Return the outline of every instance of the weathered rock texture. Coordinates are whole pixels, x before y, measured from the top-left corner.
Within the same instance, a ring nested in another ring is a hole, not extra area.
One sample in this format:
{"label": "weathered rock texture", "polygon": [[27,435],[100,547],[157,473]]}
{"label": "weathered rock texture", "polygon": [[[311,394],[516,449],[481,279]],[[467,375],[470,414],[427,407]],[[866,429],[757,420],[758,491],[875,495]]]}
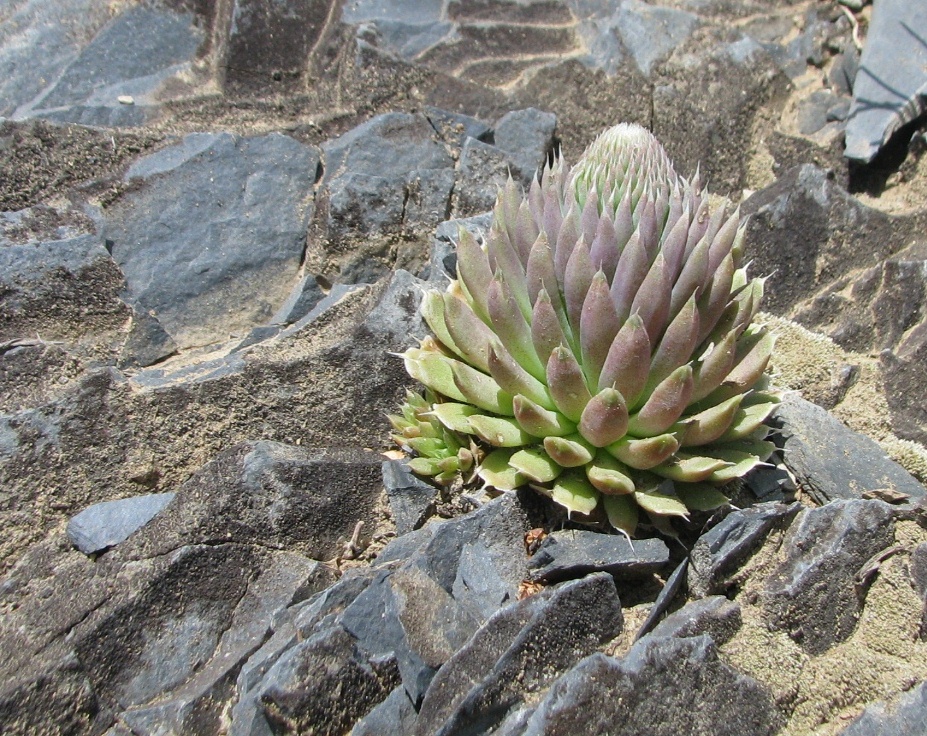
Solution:
{"label": "weathered rock texture", "polygon": [[[416,0],[109,3],[102,0],[37,0],[0,11],[0,650],[0,732],[7,734],[314,734],[805,733],[917,733],[927,718],[927,528],[921,483],[927,476],[927,291],[927,175],[920,72],[910,73],[893,56],[915,65],[925,49],[889,30],[923,16],[923,2],[852,2],[725,0]],[[485,237],[497,189],[511,177],[523,186],[561,150],[572,162],[600,131],[620,121],[643,123],[657,133],[680,170],[739,202],[749,219],[744,244],[754,272],[769,274],[765,307],[782,338],[774,369],[822,406],[789,396],[773,421],[783,453],[732,492],[737,507],[679,522],[680,544],[649,529],[636,540],[576,526],[530,489],[495,497],[466,484],[439,489],[413,476],[401,458],[385,458],[388,414],[412,383],[395,356],[427,333],[417,311],[423,289],[453,278],[459,227]]]}

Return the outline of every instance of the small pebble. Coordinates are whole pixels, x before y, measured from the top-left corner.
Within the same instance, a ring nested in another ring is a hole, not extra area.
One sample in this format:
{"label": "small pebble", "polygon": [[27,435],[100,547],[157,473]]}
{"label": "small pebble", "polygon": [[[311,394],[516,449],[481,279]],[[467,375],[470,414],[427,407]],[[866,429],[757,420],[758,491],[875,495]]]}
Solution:
{"label": "small pebble", "polygon": [[134,98],[129,95],[122,95],[117,98],[117,100],[120,104],[127,105],[134,105]]}

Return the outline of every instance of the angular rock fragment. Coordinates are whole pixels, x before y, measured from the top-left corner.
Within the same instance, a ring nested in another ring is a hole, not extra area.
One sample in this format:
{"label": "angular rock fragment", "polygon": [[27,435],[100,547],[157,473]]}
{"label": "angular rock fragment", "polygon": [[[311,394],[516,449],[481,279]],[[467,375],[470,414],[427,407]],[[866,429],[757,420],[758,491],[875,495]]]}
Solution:
{"label": "angular rock fragment", "polygon": [[124,177],[131,190],[104,211],[104,235],[112,244],[111,253],[127,278],[129,299],[145,311],[153,311],[160,323],[181,348],[228,339],[229,333],[241,333],[268,320],[287,297],[303,256],[307,227],[313,211],[311,194],[319,161],[319,151],[278,133],[248,138],[222,133],[192,133],[179,142],[135,162]]}
{"label": "angular rock fragment", "polygon": [[787,505],[776,503],[763,503],[746,509],[733,511],[698,540],[691,551],[686,584],[692,594],[701,597],[724,591],[726,576],[740,565],[762,542],[765,537],[774,527],[786,525],[801,510],[798,503]]}
{"label": "angular rock fragment", "polygon": [[613,581],[607,574],[600,573],[550,588],[501,610],[488,620],[474,635],[441,669],[433,680],[420,709],[415,734],[457,734],[485,732],[501,721],[507,712],[529,694],[542,688],[580,658],[620,632],[623,622],[620,603]]}
{"label": "angular rock fragment", "polygon": [[383,480],[397,534],[402,535],[419,528],[433,511],[436,489],[413,474],[405,464],[394,460],[384,461],[382,466]]}
{"label": "angular rock fragment", "polygon": [[122,542],[137,530],[145,525],[168,505],[175,498],[175,493],[150,494],[94,504],[72,517],[67,526],[67,534],[72,543],[85,554],[97,553]]}
{"label": "angular rock fragment", "polygon": [[920,736],[924,730],[924,725],[927,721],[927,683],[923,682],[901,695],[894,704],[879,703],[868,706],[863,714],[841,732],[841,736]]}
{"label": "angular rock fragment", "polygon": [[890,545],[894,538],[894,519],[892,507],[882,501],[868,500],[838,500],[820,508],[806,509],[796,518],[783,541],[786,557],[767,579],[762,596],[766,619],[770,627],[785,630],[809,654],[818,654],[852,635],[865,595],[864,565],[875,555]]}
{"label": "angular rock fragment", "polygon": [[707,635],[720,647],[736,634],[742,623],[739,605],[723,596],[710,596],[688,603],[678,610],[669,615],[655,627],[649,637],[673,637],[680,638]]}
{"label": "angular rock fragment", "polygon": [[927,50],[922,33],[927,24],[927,8],[923,3],[906,0],[881,0],[875,6],[861,58],[854,88],[854,98],[847,127],[845,157],[865,163],[870,162],[882,147],[899,128],[924,113],[927,94]]}
{"label": "angular rock fragment", "polygon": [[400,681],[394,658],[385,657],[370,661],[357,648],[354,639],[338,625],[318,633],[287,651],[269,671],[259,697],[272,730],[294,733],[312,733],[328,736],[345,733],[361,717],[367,714],[374,705],[386,698]]}
{"label": "angular rock fragment", "polygon": [[647,576],[659,571],[669,560],[669,550],[664,542],[657,538],[641,539],[631,542],[621,535],[609,535],[586,530],[562,530],[547,535],[529,563],[529,579],[540,582],[553,583],[582,577],[592,572],[606,571],[619,580]]}
{"label": "angular rock fragment", "polygon": [[540,736],[548,734],[588,734],[592,736],[634,736],[645,733],[655,736],[675,736],[679,734],[711,734],[715,736],[772,735],[781,727],[782,719],[768,689],[719,660],[715,645],[708,636],[678,639],[648,637],[638,642],[620,661],[599,653],[589,656],[556,681],[528,721],[522,736]]}
{"label": "angular rock fragment", "polygon": [[794,475],[800,487],[819,504],[838,499],[858,498],[866,491],[882,488],[894,490],[915,498],[923,497],[927,493],[927,489],[895,462],[870,438],[852,431],[825,410],[796,396],[787,396],[775,412],[773,421],[781,430],[784,442],[784,463]]}

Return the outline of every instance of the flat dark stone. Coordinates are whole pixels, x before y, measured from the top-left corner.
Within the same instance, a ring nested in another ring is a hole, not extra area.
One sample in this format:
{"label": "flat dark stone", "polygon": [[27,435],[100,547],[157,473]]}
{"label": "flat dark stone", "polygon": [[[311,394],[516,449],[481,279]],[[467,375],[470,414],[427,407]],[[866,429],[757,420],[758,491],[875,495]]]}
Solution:
{"label": "flat dark stone", "polygon": [[887,455],[872,439],[851,430],[825,410],[796,396],[788,395],[776,409],[773,422],[781,429],[784,442],[784,463],[794,475],[800,487],[820,504],[837,499],[860,498],[864,492],[884,488],[900,492],[914,498],[920,498],[927,494],[927,489]]}
{"label": "flat dark stone", "polygon": [[804,509],[792,524],[782,544],[785,558],[767,579],[762,595],[766,621],[770,627],[786,631],[800,646],[811,654],[819,654],[836,643],[846,640],[855,629],[866,591],[865,578],[859,577],[866,563],[875,555],[894,543],[894,508],[878,500],[838,500],[819,508]]}
{"label": "flat dark stone", "polygon": [[176,493],[158,493],[127,498],[95,504],[83,510],[69,521],[67,528],[68,537],[75,546],[86,554],[96,553],[120,543],[146,524],[167,506],[175,498]]}
{"label": "flat dark stone", "polygon": [[742,623],[740,605],[720,595],[708,597],[688,603],[662,620],[653,630],[650,637],[691,637],[706,634],[719,646],[731,639],[741,627]]}
{"label": "flat dark stone", "polygon": [[402,535],[420,527],[433,512],[436,493],[435,487],[425,482],[412,473],[404,463],[394,460],[388,460],[383,463],[383,480],[397,534]]}
{"label": "flat dark stone", "polygon": [[691,593],[700,597],[724,591],[726,575],[747,559],[774,527],[787,524],[800,510],[800,504],[764,503],[741,510],[735,510],[699,538],[691,552],[687,578],[687,585]]}
{"label": "flat dark stone", "polygon": [[527,694],[541,689],[586,654],[620,633],[623,623],[621,605],[612,579],[607,574],[595,574],[580,580],[567,582],[510,605],[493,615],[439,671],[432,682],[419,711],[415,736],[437,735],[444,736],[485,733],[503,720],[507,711],[520,703]]}
{"label": "flat dark stone", "polygon": [[[772,736],[784,723],[770,691],[757,682],[719,660],[716,647],[708,635],[681,639],[647,637],[638,642],[620,661],[600,653],[591,654],[554,683],[528,720],[522,736],[544,736],[548,734],[587,734],[591,736],[638,736],[645,733],[655,736],[672,736],[678,734],[711,734],[715,736]],[[659,693],[658,703],[653,702],[654,693]]]}
{"label": "flat dark stone", "polygon": [[619,579],[648,576],[658,571],[669,561],[669,550],[662,540],[653,538],[630,541],[620,535],[611,535],[585,530],[564,530],[551,533],[545,538],[529,563],[529,575],[531,580],[548,583],[581,577],[592,572],[602,571],[607,572]]}
{"label": "flat dark stone", "polygon": [[868,706],[862,715],[841,732],[841,736],[922,736],[927,718],[927,683],[923,682],[902,695],[893,704],[879,703]]}
{"label": "flat dark stone", "polygon": [[880,0],[874,8],[854,85],[854,98],[846,131],[845,157],[865,163],[870,162],[895,131],[924,112],[927,93],[927,49],[922,31],[927,27],[927,4],[921,0]]}

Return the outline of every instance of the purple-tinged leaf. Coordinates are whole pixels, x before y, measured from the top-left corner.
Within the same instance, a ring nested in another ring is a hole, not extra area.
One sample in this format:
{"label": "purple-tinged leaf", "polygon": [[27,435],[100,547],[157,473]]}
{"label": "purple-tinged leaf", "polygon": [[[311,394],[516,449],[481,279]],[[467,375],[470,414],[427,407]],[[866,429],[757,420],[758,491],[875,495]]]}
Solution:
{"label": "purple-tinged leaf", "polygon": [[487,305],[493,329],[510,355],[517,361],[519,365],[536,379],[544,381],[546,377],[546,366],[538,357],[532,339],[531,328],[519,309],[514,297],[504,280],[494,279],[489,286]]}
{"label": "purple-tinged leaf", "polygon": [[488,371],[488,357],[490,344],[497,339],[493,332],[473,311],[466,302],[446,292],[443,296],[444,304],[444,321],[456,352],[470,364],[484,372]]}
{"label": "purple-tinged leaf", "polygon": [[713,392],[727,376],[734,365],[736,350],[737,333],[731,330],[718,343],[714,343],[703,357],[696,362],[693,369],[693,389],[692,402],[698,402]]}
{"label": "purple-tinged leaf", "polygon": [[635,232],[628,241],[620,257],[610,289],[613,302],[619,319],[624,320],[628,318],[631,313],[631,306],[640,287],[647,275],[650,265],[645,249],[640,241],[639,233]]}
{"label": "purple-tinged leaf", "polygon": [[723,224],[715,236],[711,239],[708,262],[708,272],[713,273],[715,269],[719,266],[721,262],[731,251],[736,237],[739,230],[739,225],[740,217],[738,208]]}
{"label": "purple-tinged leaf", "polygon": [[570,421],[557,411],[548,410],[522,395],[516,395],[513,400],[513,407],[516,419],[525,431],[537,437],[564,436],[575,433],[577,428],[576,423]]}
{"label": "purple-tinged leaf", "polygon": [[650,367],[647,386],[654,387],[680,366],[689,362],[693,356],[699,334],[699,317],[694,297],[691,297],[667,328],[653,356]]}
{"label": "purple-tinged leaf", "polygon": [[492,275],[487,254],[480,246],[473,235],[463,227],[458,230],[457,261],[457,270],[458,276],[465,286],[467,293],[471,295],[473,309],[484,321],[488,321],[488,313],[486,307],[486,296]]}
{"label": "purple-tinged leaf", "polygon": [[589,386],[597,386],[600,374],[610,348],[621,326],[614,308],[605,275],[601,270],[594,275],[584,301],[580,321],[580,344],[583,369]]}
{"label": "purple-tinged leaf", "polygon": [[581,368],[570,350],[563,346],[558,346],[551,354],[547,366],[547,377],[548,389],[557,409],[572,421],[578,422],[586,405],[591,397],[584,378]]}
{"label": "purple-tinged leaf", "polygon": [[685,365],[677,369],[658,385],[644,403],[638,412],[629,418],[628,434],[638,437],[651,437],[666,432],[682,415],[690,401],[693,381],[691,365]]}
{"label": "purple-tinged leaf", "polygon": [[593,268],[603,271],[609,284],[613,279],[620,255],[620,251],[612,219],[603,216],[598,223],[596,232],[590,247],[590,260]]}
{"label": "purple-tinged leaf", "polygon": [[709,274],[714,272],[709,270],[709,256],[710,242],[703,240],[696,247],[685,262],[673,286],[670,307],[670,316],[676,315],[686,302],[694,295],[698,298],[704,289],[709,286]]}
{"label": "purple-tinged leaf", "polygon": [[594,271],[590,260],[588,246],[581,235],[567,263],[564,279],[564,296],[569,323],[574,336],[579,335],[584,302],[588,293],[593,280]]}
{"label": "purple-tinged leaf", "polygon": [[586,200],[583,206],[580,221],[580,230],[587,243],[592,243],[594,239],[600,217],[599,212],[599,198],[598,191],[594,185],[589,190]]}
{"label": "purple-tinged leaf", "polygon": [[543,361],[549,358],[558,347],[570,344],[568,336],[564,333],[561,322],[546,290],[542,290],[535,303],[531,324],[532,340],[538,357]]}
{"label": "purple-tinged leaf", "polygon": [[691,416],[685,418],[678,424],[682,425],[677,433],[682,447],[687,447],[704,445],[714,442],[724,435],[732,423],[738,411],[744,396],[740,394]]}
{"label": "purple-tinged leaf", "polygon": [[655,258],[659,249],[660,240],[654,201],[646,200],[642,205],[638,227],[639,236],[646,253],[651,261]]}
{"label": "purple-tinged leaf", "polygon": [[531,305],[528,295],[525,269],[512,245],[495,224],[491,227],[488,237],[487,251],[489,258],[489,265],[495,272],[500,271],[522,312],[527,319],[531,313]]}
{"label": "purple-tinged leaf", "polygon": [[628,425],[628,410],[623,397],[617,390],[607,387],[591,398],[584,408],[578,424],[579,433],[595,447],[604,447],[618,441],[625,435]]}
{"label": "purple-tinged leaf", "polygon": [[619,391],[628,403],[633,405],[646,383],[651,361],[651,344],[643,323],[638,315],[632,315],[620,329],[610,347],[599,378],[598,390],[611,387]]}
{"label": "purple-tinged leaf", "polygon": [[537,300],[539,294],[542,289],[547,291],[548,295],[554,295],[559,301],[560,297],[560,288],[556,277],[552,249],[545,233],[541,232],[532,246],[526,266],[526,275],[529,300],[534,304]]}
{"label": "purple-tinged leaf", "polygon": [[489,347],[488,362],[488,372],[503,390],[512,395],[520,394],[541,405],[548,409],[553,409],[554,407],[544,383],[533,377],[519,365],[503,346],[498,344]]}
{"label": "purple-tinged leaf", "polygon": [[731,297],[731,288],[734,271],[734,264],[731,256],[727,256],[722,261],[719,267],[710,278],[709,287],[698,296],[698,303],[700,319],[700,327],[699,344],[703,343],[711,334],[718,332],[718,324],[727,307]]}
{"label": "purple-tinged leaf", "polygon": [[659,253],[650,268],[631,304],[631,312],[639,314],[651,338],[655,342],[662,334],[666,326],[672,290],[672,286],[662,253]]}
{"label": "purple-tinged leaf", "polygon": [[523,200],[519,207],[513,240],[517,254],[523,264],[527,264],[530,251],[540,232],[534,220],[527,200]]}
{"label": "purple-tinged leaf", "polygon": [[581,230],[578,210],[574,207],[570,207],[563,219],[560,230],[556,235],[556,245],[554,249],[554,256],[555,272],[559,282],[563,283],[568,263],[572,255],[574,248],[581,237]]}
{"label": "purple-tinged leaf", "polygon": [[675,281],[681,272],[688,264],[684,262],[685,248],[689,225],[688,211],[684,213],[671,223],[667,221],[667,230],[664,234],[664,238],[662,246],[662,251],[666,260],[671,280]]}
{"label": "purple-tinged leaf", "polygon": [[607,452],[626,465],[639,470],[647,470],[664,462],[678,450],[679,444],[674,434],[664,434],[658,436],[638,439],[628,436],[605,448]]}

